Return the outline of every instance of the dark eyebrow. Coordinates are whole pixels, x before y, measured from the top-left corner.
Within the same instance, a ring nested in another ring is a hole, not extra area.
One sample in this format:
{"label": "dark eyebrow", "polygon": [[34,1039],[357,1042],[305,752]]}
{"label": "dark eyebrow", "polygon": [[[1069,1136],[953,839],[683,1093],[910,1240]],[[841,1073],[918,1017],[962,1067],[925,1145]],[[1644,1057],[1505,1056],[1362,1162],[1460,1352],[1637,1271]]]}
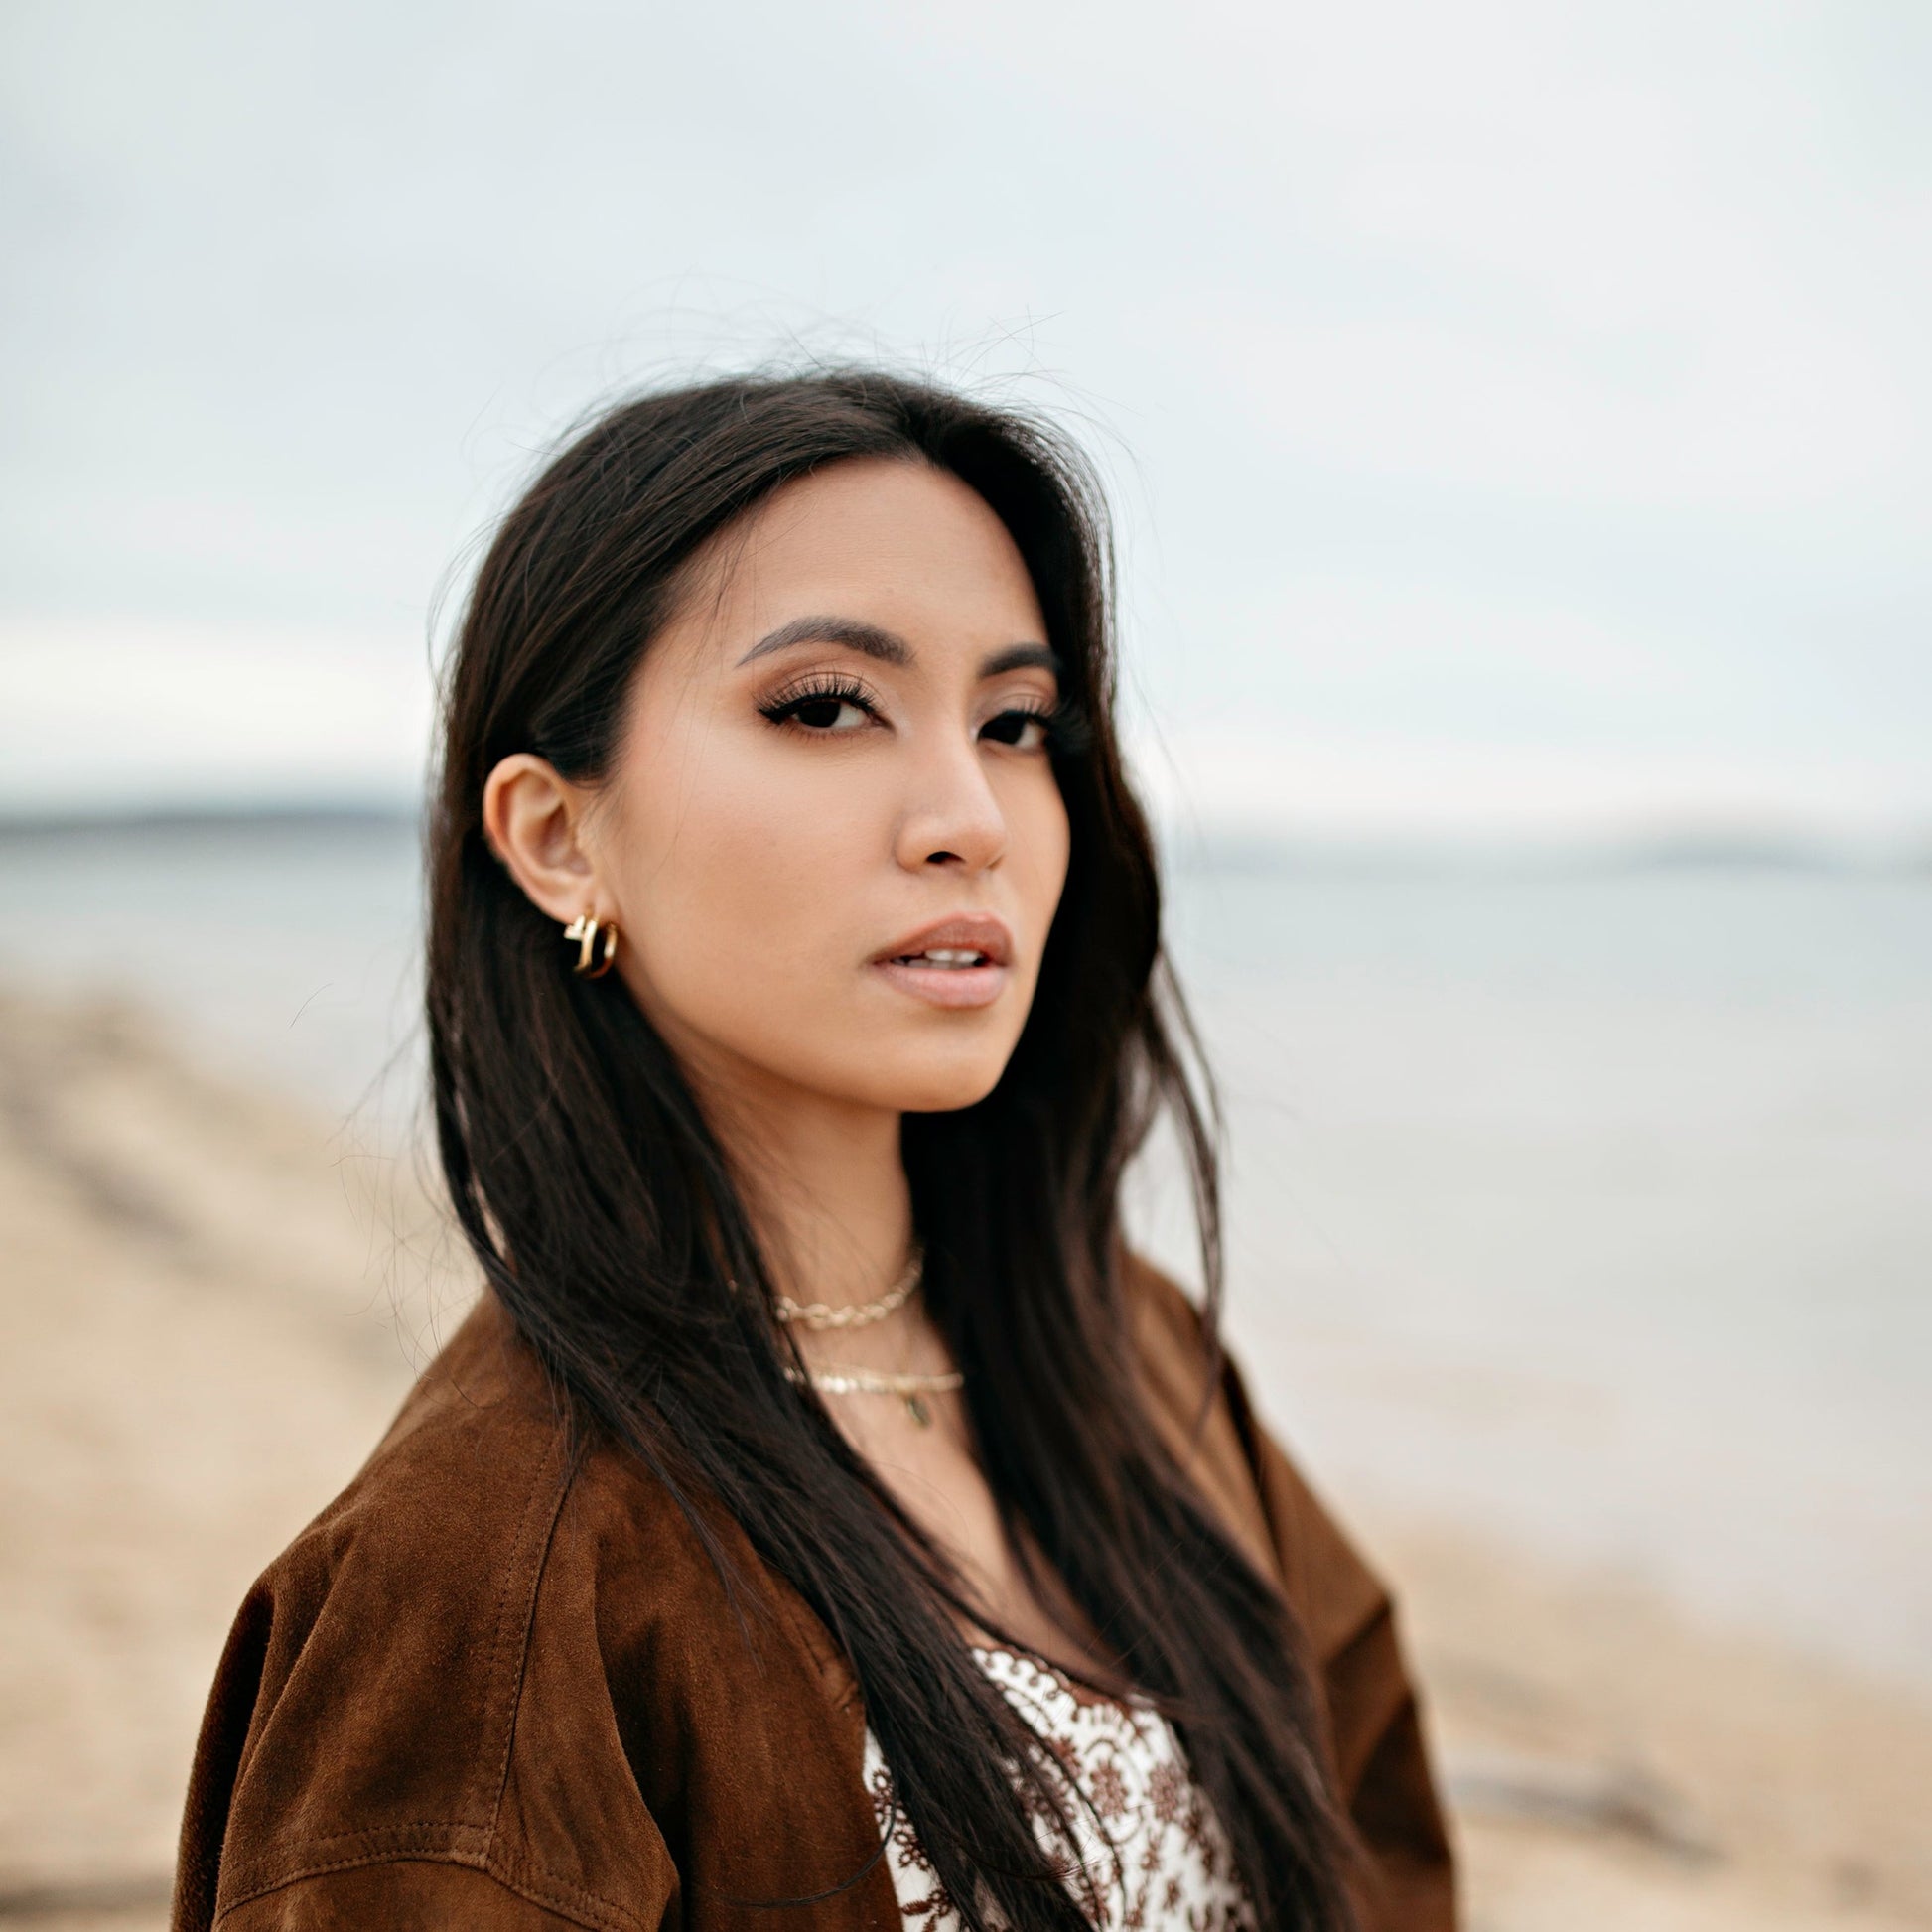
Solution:
{"label": "dark eyebrow", "polygon": [[[740,666],[766,655],[806,642],[831,643],[846,646],[883,662],[902,667],[911,661],[913,653],[906,641],[896,633],[860,620],[834,616],[808,616],[790,621],[759,639],[738,662]],[[982,681],[1021,668],[1043,668],[1057,677],[1061,674],[1061,660],[1049,646],[1037,643],[1015,643],[990,652],[982,661],[978,673]]]}
{"label": "dark eyebrow", "polygon": [[982,660],[979,675],[982,681],[1013,670],[1027,668],[1043,668],[1059,678],[1062,671],[1061,661],[1057,653],[1046,645],[1035,643],[1019,643],[996,650]]}
{"label": "dark eyebrow", "polygon": [[859,620],[830,616],[808,616],[791,621],[764,636],[739,660],[739,665],[803,642],[828,642],[844,645],[881,661],[897,665],[908,664],[912,654],[906,642],[895,633]]}

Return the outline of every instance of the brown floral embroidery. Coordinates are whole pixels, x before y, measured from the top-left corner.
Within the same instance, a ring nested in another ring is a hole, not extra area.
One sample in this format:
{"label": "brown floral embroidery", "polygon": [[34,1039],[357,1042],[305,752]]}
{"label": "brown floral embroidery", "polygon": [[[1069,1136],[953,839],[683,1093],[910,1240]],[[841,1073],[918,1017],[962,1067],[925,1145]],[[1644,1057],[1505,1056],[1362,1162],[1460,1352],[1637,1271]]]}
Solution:
{"label": "brown floral embroidery", "polygon": [[[976,1648],[974,1654],[1067,1778],[1083,1868],[1068,1880],[1100,1932],[1252,1932],[1252,1915],[1220,1824],[1192,1782],[1178,1738],[1166,1719],[1144,1704],[1079,1697],[1060,1674],[1005,1650]],[[959,1932],[961,1921],[905,1816],[896,1809],[890,1772],[870,1731],[866,1739],[866,1774],[902,1917],[925,1932]],[[1035,1819],[1043,1844],[1058,1851],[1047,1820]]]}

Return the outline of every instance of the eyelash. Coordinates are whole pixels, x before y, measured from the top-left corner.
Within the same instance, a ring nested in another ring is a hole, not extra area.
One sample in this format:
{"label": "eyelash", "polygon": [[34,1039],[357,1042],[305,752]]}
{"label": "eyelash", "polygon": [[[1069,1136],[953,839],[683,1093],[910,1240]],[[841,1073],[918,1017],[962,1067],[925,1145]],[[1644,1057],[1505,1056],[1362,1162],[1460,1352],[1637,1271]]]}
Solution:
{"label": "eyelash", "polygon": [[[879,715],[877,706],[863,684],[832,674],[819,674],[786,689],[758,709],[776,726],[797,725],[797,713],[807,705],[831,703],[852,704],[875,718]],[[1046,734],[1046,749],[1065,753],[1076,750],[1086,741],[1075,707],[1063,700],[1051,706],[1014,705],[999,713],[990,723],[1017,716],[1041,723]],[[797,726],[813,735],[834,735],[823,728]]]}

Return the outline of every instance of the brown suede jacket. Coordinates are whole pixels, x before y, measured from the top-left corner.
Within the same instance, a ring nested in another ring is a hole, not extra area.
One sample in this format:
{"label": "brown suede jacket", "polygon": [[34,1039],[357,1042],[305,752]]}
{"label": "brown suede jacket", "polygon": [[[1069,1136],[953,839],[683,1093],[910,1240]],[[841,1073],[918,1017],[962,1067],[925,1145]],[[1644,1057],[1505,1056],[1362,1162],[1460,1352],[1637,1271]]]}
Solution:
{"label": "brown suede jacket", "polygon": [[[210,1697],[188,1797],[173,1922],[177,1932],[655,1932],[655,1928],[896,1929],[901,1924],[884,1862],[850,1884],[877,1840],[861,1771],[865,1718],[849,1668],[798,1596],[739,1546],[773,1614],[745,1633],[679,1508],[633,1459],[597,1449],[568,1469],[564,1429],[539,1369],[493,1299],[486,1297],[428,1370],[364,1470],[267,1571],[239,1611]],[[1254,1419],[1232,1368],[1196,1437],[1203,1349],[1193,1307],[1164,1275],[1134,1263],[1147,1372],[1161,1426],[1243,1547],[1283,1584],[1319,1663],[1333,1776],[1366,1849],[1359,1907],[1365,1932],[1452,1932],[1451,1863],[1388,1596]]]}

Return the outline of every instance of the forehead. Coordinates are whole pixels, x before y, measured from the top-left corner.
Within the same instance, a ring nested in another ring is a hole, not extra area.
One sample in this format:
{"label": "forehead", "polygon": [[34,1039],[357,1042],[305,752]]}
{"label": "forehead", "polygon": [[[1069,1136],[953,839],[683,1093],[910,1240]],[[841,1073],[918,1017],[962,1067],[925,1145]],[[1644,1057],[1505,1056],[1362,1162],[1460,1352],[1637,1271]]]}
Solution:
{"label": "forehead", "polygon": [[693,561],[693,589],[683,602],[678,629],[693,621],[717,641],[752,638],[804,614],[860,619],[904,636],[919,651],[1044,640],[1044,621],[1024,559],[999,517],[980,495],[952,474],[915,459],[851,459],[786,483],[759,507],[712,539]]}

